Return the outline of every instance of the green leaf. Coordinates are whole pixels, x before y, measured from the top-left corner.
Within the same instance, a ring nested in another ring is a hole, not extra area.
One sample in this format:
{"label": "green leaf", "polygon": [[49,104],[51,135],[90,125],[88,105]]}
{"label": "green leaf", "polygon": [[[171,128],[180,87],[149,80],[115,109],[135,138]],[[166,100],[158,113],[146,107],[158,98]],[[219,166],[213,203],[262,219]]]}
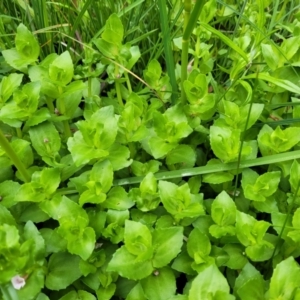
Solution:
{"label": "green leaf", "polygon": [[145,294],[148,299],[152,299],[163,300],[168,299],[172,296],[175,295],[176,289],[176,282],[175,277],[173,272],[170,268],[166,267],[158,270],[155,270],[151,275],[145,278],[140,281],[142,287]]}
{"label": "green leaf", "polygon": [[19,74],[14,73],[10,74],[6,77],[6,76],[3,77],[0,83],[0,106],[1,108],[3,104],[9,100],[9,99],[20,85],[22,81],[24,75],[23,74]]}
{"label": "green leaf", "polygon": [[[61,140],[59,134],[57,130],[53,124],[49,122],[45,122],[30,128],[29,133],[32,144],[34,148],[37,152],[43,159],[47,158],[51,158],[54,162],[57,156],[61,146]],[[49,161],[46,162],[49,163]]]}
{"label": "green leaf", "polygon": [[130,158],[130,153],[129,149],[125,146],[114,143],[109,149],[109,156],[107,157],[111,163],[115,171],[118,170],[125,168],[131,165],[132,160],[128,158]]}
{"label": "green leaf", "polygon": [[18,27],[17,30],[16,38],[15,39],[16,49],[21,56],[28,59],[29,63],[34,62],[36,61],[39,55],[40,51],[39,43],[32,33],[29,31],[25,25],[21,23]]}
{"label": "green leaf", "polygon": [[14,48],[7,50],[3,50],[2,53],[7,63],[14,68],[19,70],[25,73],[29,64],[35,63],[38,58],[40,52],[40,48],[38,42],[34,36],[27,28],[22,22],[17,29],[17,33],[15,39],[16,48]]}
{"label": "green leaf", "polygon": [[155,87],[159,85],[158,80],[160,79],[162,72],[161,66],[157,60],[151,60],[148,65],[145,71],[143,72],[144,74],[145,81],[151,86]]}
{"label": "green leaf", "polygon": [[[278,68],[282,67],[285,61],[284,57],[283,56],[279,51],[277,47],[276,47],[272,44],[261,43],[261,46],[262,54],[267,64],[271,70],[275,70]],[[285,53],[287,52],[282,52]]]}
{"label": "green leaf", "polygon": [[[80,121],[76,123],[80,131],[75,132],[74,137],[68,139],[68,148],[72,155],[74,161],[77,166],[88,163],[91,160],[95,158],[106,158],[109,154],[109,150],[115,141],[118,129],[117,120],[114,114],[113,106],[106,106],[93,113],[89,119],[85,121]],[[118,151],[113,146],[110,152]],[[113,157],[111,161],[114,167]],[[121,146],[122,150],[121,150],[123,154],[124,150]]]}
{"label": "green leaf", "polygon": [[300,176],[300,166],[296,159],[294,160],[290,170],[290,176],[289,181],[291,185],[291,189],[294,194],[297,190],[299,184]]}
{"label": "green leaf", "polygon": [[146,296],[145,295],[142,287],[140,283],[140,282],[136,284],[129,293],[126,298],[126,300],[147,300]]}
{"label": "green leaf", "polygon": [[224,264],[231,269],[237,270],[242,269],[247,262],[248,261],[246,257],[245,258],[244,248],[242,245],[238,244],[225,244],[223,248],[223,249],[229,256],[229,260]]}
{"label": "green leaf", "polygon": [[264,293],[265,295],[265,282],[262,275],[249,263],[247,263],[243,268],[241,272],[237,278],[235,282],[235,286],[234,288],[238,296],[243,300],[250,300],[255,299],[260,300],[264,300],[265,298]]}
{"label": "green leaf", "polygon": [[73,64],[72,59],[68,51],[65,51],[60,55],[56,58],[53,61],[49,66],[49,78],[56,84],[60,86],[66,86],[72,80],[74,72],[74,68]]}
{"label": "green leaf", "polygon": [[124,188],[119,186],[116,186],[111,189],[107,195],[107,198],[104,203],[101,204],[102,207],[117,210],[126,210],[130,208],[136,204],[131,200],[133,199],[129,198]]}
{"label": "green leaf", "polygon": [[198,264],[206,263],[206,260],[209,255],[211,251],[211,244],[207,235],[196,228],[194,228],[191,232],[188,238],[187,245],[187,251],[189,255],[193,258],[197,265]]}
{"label": "green leaf", "polygon": [[96,300],[96,297],[90,293],[87,292],[83,290],[79,290],[77,291],[71,291],[63,296],[58,300]]}
{"label": "green leaf", "polygon": [[[238,129],[231,129],[224,127],[214,126],[210,126],[210,141],[212,149],[215,155],[225,163],[237,160],[239,153],[241,144],[240,137],[241,131]],[[242,150],[242,158],[247,159],[256,157],[256,141],[252,142],[244,142]]]}
{"label": "green leaf", "polygon": [[93,41],[96,46],[101,53],[105,56],[109,58],[116,59],[119,57],[120,53],[120,45],[117,45],[109,42],[101,38],[100,38]]}
{"label": "green leaf", "polygon": [[116,45],[120,45],[122,43],[124,31],[122,23],[120,19],[117,14],[113,13],[115,14],[110,15],[106,22],[104,31],[101,36],[104,40],[111,43]]}
{"label": "green leaf", "polygon": [[[154,253],[152,261],[154,267],[159,268],[163,267],[167,265],[180,253],[183,242],[183,227],[168,227],[166,228],[156,228],[153,233],[153,243]],[[170,245],[174,245],[171,248]]]}
{"label": "green leaf", "polygon": [[292,256],[291,256],[281,262],[276,266],[272,277],[270,283],[269,295],[270,299],[291,299],[297,287],[299,287],[300,274],[300,270],[298,265]]}
{"label": "green leaf", "polygon": [[247,198],[254,201],[266,201],[266,198],[269,197],[275,193],[278,187],[279,181],[280,183],[281,172],[278,171],[265,173],[259,176],[256,172],[250,169],[243,170],[242,185],[246,199]]}
{"label": "green leaf", "polygon": [[126,220],[125,223],[124,240],[125,246],[129,253],[137,256],[136,259],[138,261],[144,261],[151,258],[153,255],[152,240],[152,236],[150,231],[147,226],[137,222]]}
{"label": "green leaf", "polygon": [[235,224],[236,216],[236,206],[234,202],[230,196],[224,191],[223,190],[216,198],[213,202],[211,208],[211,216],[215,223],[221,226],[231,225]]}
{"label": "green leaf", "polygon": [[96,292],[96,294],[98,299],[108,300],[112,298],[115,293],[116,288],[116,284],[115,283],[111,283],[108,287],[104,287],[100,286],[100,287]]}
{"label": "green leaf", "polygon": [[10,225],[15,226],[17,225],[15,220],[8,209],[2,205],[0,203],[0,224],[6,224]]}
{"label": "green leaf", "polygon": [[87,215],[86,211],[82,208],[76,203],[65,196],[62,197],[58,195],[51,199],[51,201],[44,202],[40,203],[40,207],[50,216],[54,219],[60,222],[66,222],[74,225],[79,225],[81,229],[84,228],[88,225],[89,221],[88,215]]}
{"label": "green leaf", "polygon": [[[189,300],[216,299],[236,299],[232,296],[229,296],[229,292],[230,288],[225,278],[216,266],[213,264],[201,271],[195,278],[192,282],[191,287],[189,291],[188,298]],[[222,294],[223,298],[215,297],[219,295]]]}
{"label": "green leaf", "polygon": [[91,227],[81,228],[70,223],[65,222],[58,228],[58,232],[67,242],[67,248],[70,253],[79,255],[83,260],[87,260],[91,255],[95,248],[96,239],[94,230]]}
{"label": "green leaf", "polygon": [[66,253],[61,252],[59,253],[52,254],[49,260],[48,267],[48,272],[46,278],[45,284],[48,289],[53,290],[59,290],[67,288],[71,284],[82,276],[79,266],[80,258],[77,256]]}
{"label": "green leaf", "polygon": [[202,197],[199,195],[191,195],[188,184],[185,184],[179,187],[172,183],[164,181],[159,181],[159,193],[163,204],[166,210],[176,218],[174,219],[181,219],[187,217],[192,218],[204,214],[204,209],[202,205]]}
{"label": "green leaf", "polygon": [[188,145],[178,145],[177,147],[173,149],[169,152],[168,153],[166,157],[166,161],[167,165],[169,165],[180,164],[180,168],[190,168],[194,166],[196,161],[196,154],[194,150]]}
{"label": "green leaf", "polygon": [[258,135],[258,144],[261,152],[263,156],[269,155],[271,154],[285,152],[289,150],[296,145],[300,141],[300,137],[298,134],[298,127],[290,127],[282,130],[279,126],[274,130],[269,126],[265,124],[262,128]]}
{"label": "green leaf", "polygon": [[148,276],[152,273],[153,269],[152,265],[150,260],[142,261],[136,259],[136,255],[131,254],[126,248],[127,247],[123,246],[117,250],[114,254],[111,261],[108,263],[107,271],[112,271],[116,272],[121,276],[130,279],[135,280],[139,280]]}

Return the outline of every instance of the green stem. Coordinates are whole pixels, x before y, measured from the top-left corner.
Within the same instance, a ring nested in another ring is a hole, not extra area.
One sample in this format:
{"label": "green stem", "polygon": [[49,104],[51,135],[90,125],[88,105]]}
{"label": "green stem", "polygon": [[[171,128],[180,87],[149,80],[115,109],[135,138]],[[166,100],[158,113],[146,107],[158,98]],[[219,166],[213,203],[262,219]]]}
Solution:
{"label": "green stem", "polygon": [[19,158],[16,153],[13,149],[1,130],[0,131],[0,145],[5,152],[8,157],[9,155],[9,157],[14,165],[18,170],[22,176],[25,182],[29,182],[31,181],[31,177],[27,171],[24,165]]}
{"label": "green stem", "polygon": [[188,56],[189,42],[190,37],[194,28],[195,27],[200,14],[205,3],[205,0],[197,0],[195,4],[194,8],[191,13],[191,0],[185,0],[184,5],[184,31],[182,41],[182,45],[181,68],[181,100],[184,105],[186,102],[186,96],[183,85],[185,80],[187,79]]}
{"label": "green stem", "polygon": [[16,131],[18,138],[22,139],[22,132],[21,128],[16,128]]}
{"label": "green stem", "polygon": [[[72,137],[72,133],[70,127],[68,119],[63,121],[64,130],[64,134],[66,138]],[[57,101],[58,101],[59,111],[61,115],[65,115],[66,108],[65,107],[64,99],[61,97],[59,97]],[[61,96],[63,92],[61,87],[59,87],[59,92]]]}
{"label": "green stem", "polygon": [[121,89],[121,88],[119,80],[120,75],[119,72],[119,68],[116,64],[115,67],[115,77],[116,77],[115,81],[115,85],[117,96],[118,101],[121,107],[124,105],[122,100]]}
{"label": "green stem", "polygon": [[51,113],[54,113],[55,109],[54,104],[53,106],[53,102],[50,98],[46,97],[45,101],[47,105],[47,106]]}
{"label": "green stem", "polygon": [[126,81],[127,87],[130,95],[132,93],[132,89],[128,74],[126,71],[124,74]]}

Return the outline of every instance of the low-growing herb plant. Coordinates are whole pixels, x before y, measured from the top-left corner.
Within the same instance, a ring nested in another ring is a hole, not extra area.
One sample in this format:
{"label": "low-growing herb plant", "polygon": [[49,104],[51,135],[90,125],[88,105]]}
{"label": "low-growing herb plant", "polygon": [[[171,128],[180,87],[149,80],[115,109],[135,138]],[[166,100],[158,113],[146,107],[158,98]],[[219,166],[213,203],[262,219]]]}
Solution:
{"label": "low-growing herb plant", "polygon": [[[125,29],[120,17],[114,12],[108,17],[104,28],[87,43],[80,41],[82,60],[75,62],[71,49],[56,53],[42,48],[36,36],[23,22],[17,26],[14,42],[1,41],[0,81],[0,300],[88,299],[167,300],[226,299],[297,299],[300,295],[300,268],[298,264],[300,235],[299,94],[299,22],[297,14],[283,25],[286,1],[277,12],[278,5],[260,1],[230,4],[212,0],[200,2],[172,0],[168,5],[164,0],[159,5],[162,31],[160,51],[166,59],[166,66],[160,57],[153,57],[137,75],[135,70],[147,49],[125,39]],[[86,1],[82,8],[84,15],[92,1]],[[138,1],[127,1],[131,12]],[[235,29],[229,35],[223,28]],[[94,16],[87,16],[86,22],[90,22]],[[79,15],[73,28],[79,25]]]}

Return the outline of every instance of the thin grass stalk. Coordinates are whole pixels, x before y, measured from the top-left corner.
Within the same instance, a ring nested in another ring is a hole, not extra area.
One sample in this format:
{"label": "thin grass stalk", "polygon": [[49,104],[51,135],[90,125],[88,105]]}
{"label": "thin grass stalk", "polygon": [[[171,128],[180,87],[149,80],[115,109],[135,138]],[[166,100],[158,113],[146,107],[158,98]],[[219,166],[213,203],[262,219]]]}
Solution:
{"label": "thin grass stalk", "polygon": [[[154,174],[157,180],[166,180],[170,179],[186,177],[200,175],[214,173],[225,171],[236,170],[237,166],[237,162],[232,162],[230,163],[224,163],[216,165],[209,165],[198,167],[191,168],[187,169],[183,169],[172,171],[161,172]],[[300,157],[300,149],[295,151],[291,151],[287,153],[283,153],[266,156],[248,160],[241,161],[239,165],[239,169],[242,169],[256,166],[267,165],[290,160],[299,159]],[[115,180],[114,183],[115,186],[122,185],[127,185],[140,183],[144,178],[142,175],[137,177],[133,177]]]}
{"label": "thin grass stalk", "polygon": [[18,170],[22,176],[25,182],[29,182],[31,181],[31,177],[27,171],[24,165],[6,138],[1,130],[0,131],[0,145],[5,152],[8,157],[9,157],[14,165]]}
{"label": "thin grass stalk", "polygon": [[200,14],[205,3],[205,0],[197,0],[192,11],[191,13],[191,1],[189,0],[185,0],[184,5],[184,31],[182,41],[182,45],[181,68],[181,98],[182,104],[186,104],[186,96],[183,85],[185,80],[187,79],[188,56],[189,43],[190,37],[194,28],[195,27]]}
{"label": "thin grass stalk", "polygon": [[162,39],[164,47],[164,50],[167,68],[167,72],[169,76],[171,85],[172,87],[172,94],[171,98],[172,100],[172,104],[175,105],[177,96],[177,86],[175,72],[175,68],[173,54],[171,47],[171,43],[170,30],[168,22],[168,16],[166,6],[166,1],[164,0],[159,0],[158,2],[159,6],[160,20],[162,32]]}

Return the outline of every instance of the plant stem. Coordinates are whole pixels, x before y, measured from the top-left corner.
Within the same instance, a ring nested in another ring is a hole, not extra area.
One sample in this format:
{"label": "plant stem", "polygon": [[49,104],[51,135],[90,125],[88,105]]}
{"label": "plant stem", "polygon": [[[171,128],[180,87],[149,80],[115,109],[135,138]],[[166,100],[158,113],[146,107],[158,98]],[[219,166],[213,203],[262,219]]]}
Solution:
{"label": "plant stem", "polygon": [[163,36],[162,39],[164,47],[165,59],[167,67],[167,70],[172,88],[172,104],[175,105],[176,103],[176,98],[178,97],[177,92],[177,85],[175,73],[175,68],[174,59],[171,46],[171,38],[169,24],[168,22],[167,5],[165,0],[161,0],[159,1],[158,1],[161,25],[162,33]]}
{"label": "plant stem", "polygon": [[126,71],[124,74],[126,81],[127,87],[130,95],[132,93],[132,89],[128,74]]}
{"label": "plant stem", "polygon": [[[64,120],[63,122],[64,130],[64,134],[66,138],[68,138],[72,136],[72,133],[69,124],[68,120]],[[64,115],[66,110],[64,100],[62,97],[59,97],[57,101],[58,101],[59,110],[60,114]],[[60,95],[63,93],[61,86],[59,89]]]}
{"label": "plant stem", "polygon": [[121,107],[124,105],[122,100],[121,89],[119,79],[120,76],[119,71],[119,66],[117,65],[115,65],[115,77],[116,77],[115,81],[115,85],[117,96],[118,101]]}
{"label": "plant stem", "polygon": [[198,19],[203,7],[205,3],[205,0],[197,0],[195,4],[194,8],[191,13],[191,6],[192,8],[191,0],[185,0],[184,3],[184,31],[182,40],[182,44],[181,67],[181,100],[184,105],[186,102],[186,96],[183,85],[185,80],[187,79],[188,56],[189,42],[190,37],[193,30],[196,25]]}
{"label": "plant stem", "polygon": [[8,157],[9,155],[9,157],[14,165],[18,170],[22,176],[25,182],[29,182],[31,181],[31,177],[27,171],[24,165],[15,152],[1,130],[0,131],[0,145],[5,152]]}

